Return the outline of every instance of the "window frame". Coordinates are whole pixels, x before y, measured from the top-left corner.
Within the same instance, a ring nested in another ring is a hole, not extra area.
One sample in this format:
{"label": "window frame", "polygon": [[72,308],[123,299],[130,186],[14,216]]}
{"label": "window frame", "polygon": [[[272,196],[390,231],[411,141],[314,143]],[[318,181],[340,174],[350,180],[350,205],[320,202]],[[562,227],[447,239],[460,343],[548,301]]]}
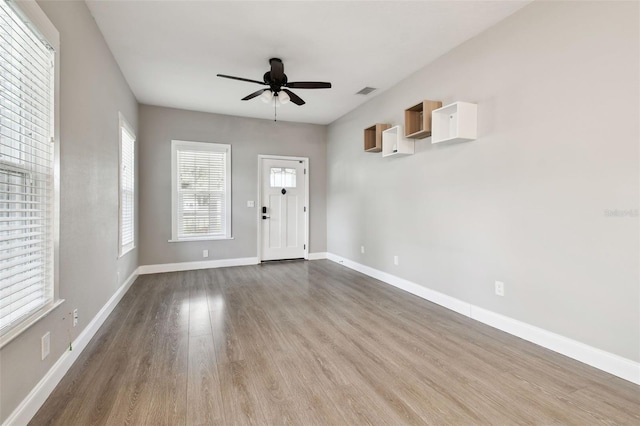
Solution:
{"label": "window frame", "polygon": [[[132,127],[119,111],[119,125],[118,130],[119,146],[118,169],[118,258],[122,257],[132,250],[136,248],[136,237],[135,214],[136,210],[135,206],[136,192],[136,143],[137,139]],[[123,164],[123,131],[127,132],[133,141],[133,188],[132,225],[131,223],[133,237],[131,243],[123,244],[123,222],[122,218],[124,189],[123,186],[123,172],[122,168]]]}
{"label": "window frame", "polygon": [[51,134],[54,146],[53,153],[53,189],[52,193],[53,203],[51,214],[52,226],[51,232],[53,251],[52,278],[52,300],[2,331],[0,333],[0,350],[66,301],[60,298],[59,289],[59,262],[60,214],[60,36],[57,30],[35,0],[21,0],[19,1],[12,1],[10,6],[24,21],[28,23],[29,27],[39,39],[53,50],[53,73]]}
{"label": "window frame", "polygon": [[[231,145],[218,143],[195,141],[171,140],[171,198],[172,206],[171,210],[172,218],[170,242],[204,241],[233,239],[232,232],[232,209],[231,172],[232,166]],[[225,199],[224,222],[225,226],[224,235],[212,235],[180,237],[178,233],[178,221],[179,217],[178,208],[178,174],[177,153],[181,148],[187,150],[209,152],[225,152]]]}

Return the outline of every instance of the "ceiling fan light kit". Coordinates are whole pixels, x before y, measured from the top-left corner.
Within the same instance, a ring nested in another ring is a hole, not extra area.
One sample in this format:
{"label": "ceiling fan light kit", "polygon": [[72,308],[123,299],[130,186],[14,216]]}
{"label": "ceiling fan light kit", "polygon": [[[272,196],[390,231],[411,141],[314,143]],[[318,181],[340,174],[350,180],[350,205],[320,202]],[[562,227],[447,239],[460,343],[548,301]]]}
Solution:
{"label": "ceiling fan light kit", "polygon": [[277,94],[277,96],[279,101],[282,105],[287,104],[290,100],[290,96],[284,91],[282,91]]}
{"label": "ceiling fan light kit", "polygon": [[284,105],[290,102],[290,97],[287,93],[283,91],[276,93],[272,92],[270,89],[266,89],[259,97],[262,101],[262,102],[270,105],[276,107]]}
{"label": "ceiling fan light kit", "polygon": [[273,99],[274,95],[270,90],[265,90],[260,96],[260,98],[263,102],[268,104],[269,102],[270,104]]}
{"label": "ceiling fan light kit", "polygon": [[260,96],[263,102],[276,106],[285,104],[290,101],[299,106],[305,104],[304,100],[287,88],[302,89],[322,89],[331,88],[331,83],[327,82],[311,82],[307,81],[299,82],[289,82],[286,74],[284,74],[284,66],[282,60],[278,58],[271,58],[269,61],[271,69],[264,74],[262,82],[257,80],[221,74],[217,74],[218,77],[231,79],[264,85],[270,87],[259,90],[248,95],[241,100],[245,101]]}

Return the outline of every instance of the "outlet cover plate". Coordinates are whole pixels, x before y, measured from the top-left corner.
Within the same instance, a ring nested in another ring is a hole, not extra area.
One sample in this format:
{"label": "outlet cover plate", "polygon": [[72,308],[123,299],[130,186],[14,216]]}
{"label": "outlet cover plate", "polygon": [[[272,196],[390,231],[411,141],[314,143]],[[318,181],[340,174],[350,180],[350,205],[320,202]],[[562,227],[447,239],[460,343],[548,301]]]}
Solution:
{"label": "outlet cover plate", "polygon": [[504,283],[500,281],[495,281],[495,294],[499,296],[504,296]]}

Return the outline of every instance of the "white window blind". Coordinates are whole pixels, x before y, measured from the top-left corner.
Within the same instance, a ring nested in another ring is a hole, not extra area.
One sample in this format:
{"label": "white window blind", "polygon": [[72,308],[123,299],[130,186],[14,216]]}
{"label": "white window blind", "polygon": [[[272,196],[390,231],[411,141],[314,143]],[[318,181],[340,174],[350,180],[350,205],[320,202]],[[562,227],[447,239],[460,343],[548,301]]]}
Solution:
{"label": "white window blind", "polygon": [[120,212],[120,254],[123,255],[134,247],[135,219],[134,212],[135,192],[135,137],[127,124],[121,116],[120,119]]}
{"label": "white window blind", "polygon": [[172,141],[173,174],[173,195],[174,213],[173,240],[198,239],[230,238],[230,203],[230,145],[196,142]]}
{"label": "white window blind", "polygon": [[23,20],[6,2],[0,0],[0,335],[25,318],[51,302],[54,296],[53,273],[53,196],[54,134],[53,105],[55,52]]}

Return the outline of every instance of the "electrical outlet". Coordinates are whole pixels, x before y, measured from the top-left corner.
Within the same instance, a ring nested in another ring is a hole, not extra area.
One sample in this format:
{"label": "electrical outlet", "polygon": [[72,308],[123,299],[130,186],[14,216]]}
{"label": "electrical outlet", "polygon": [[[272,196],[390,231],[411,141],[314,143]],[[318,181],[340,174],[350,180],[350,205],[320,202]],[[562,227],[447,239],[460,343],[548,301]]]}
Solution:
{"label": "electrical outlet", "polygon": [[361,246],[361,253],[364,254],[365,252],[365,247],[363,246]]}
{"label": "electrical outlet", "polygon": [[255,202],[253,201],[247,201],[247,206],[248,208],[252,208],[255,207]]}
{"label": "electrical outlet", "polygon": [[202,254],[203,258],[208,258],[209,254],[209,251],[206,249],[202,251]]}
{"label": "electrical outlet", "polygon": [[399,258],[396,254],[396,256],[394,256],[394,265],[398,266],[399,264]]}
{"label": "electrical outlet", "polygon": [[495,281],[495,294],[499,296],[504,296],[504,283],[500,281]]}
{"label": "electrical outlet", "polygon": [[48,332],[42,336],[41,341],[41,359],[43,360],[49,355],[50,351],[50,332]]}
{"label": "electrical outlet", "polygon": [[78,323],[78,310],[77,308],[73,310],[73,327],[76,327]]}

